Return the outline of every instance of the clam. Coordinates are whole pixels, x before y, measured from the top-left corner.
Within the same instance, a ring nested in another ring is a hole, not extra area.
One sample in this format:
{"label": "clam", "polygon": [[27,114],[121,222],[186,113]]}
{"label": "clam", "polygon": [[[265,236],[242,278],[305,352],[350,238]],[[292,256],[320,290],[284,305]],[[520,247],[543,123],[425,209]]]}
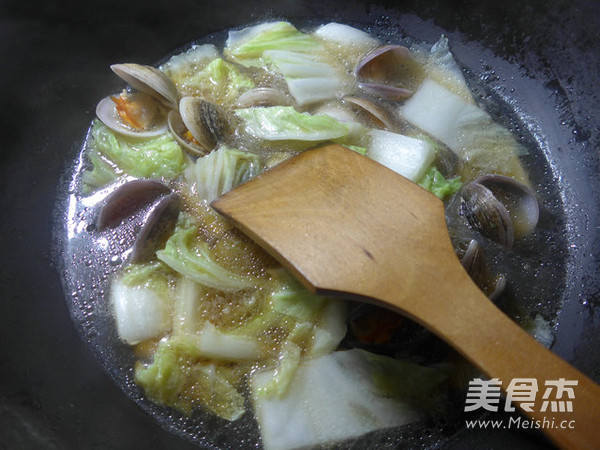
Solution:
{"label": "clam", "polygon": [[462,265],[478,287],[493,301],[499,298],[506,286],[506,278],[504,274],[493,275],[490,269],[482,247],[475,239],[471,240],[465,253],[461,260]]}
{"label": "clam", "polygon": [[138,210],[149,204],[156,199],[171,192],[167,186],[157,181],[148,179],[138,179],[127,182],[116,189],[104,199],[100,210],[96,220],[96,227],[98,231],[102,231],[107,228],[113,228],[119,225],[123,219],[131,215]]}
{"label": "clam", "polygon": [[267,87],[258,87],[249,90],[240,95],[237,100],[236,106],[242,108],[257,106],[292,106],[294,102],[293,98],[288,94],[278,89]]}
{"label": "clam", "polygon": [[402,100],[408,98],[425,77],[421,65],[414,60],[406,47],[395,45],[386,45],[375,49],[367,54],[358,64],[354,72],[359,82],[359,86],[375,94],[380,97],[392,100]]}
{"label": "clam", "polygon": [[460,199],[460,210],[471,227],[492,240],[509,248],[513,247],[514,239],[514,232],[512,220],[506,208],[494,195],[487,187],[475,182],[471,182],[461,190]]}
{"label": "clam", "polygon": [[535,229],[539,218],[539,206],[537,198],[534,192],[527,186],[509,177],[494,174],[482,176],[473,181],[488,188],[494,195],[506,208],[511,218],[513,226],[515,239],[518,239],[528,235]]}
{"label": "clam", "polygon": [[198,156],[206,154],[209,150],[206,148],[201,146],[195,138],[191,135],[183,121],[179,112],[175,110],[171,110],[167,117],[167,121],[169,129],[180,146],[193,155]]}
{"label": "clam", "polygon": [[[210,152],[216,147],[218,143],[223,141],[228,134],[229,126],[227,114],[222,108],[215,104],[198,97],[187,96],[180,99],[179,110],[180,116],[183,123],[195,141],[195,145],[203,150],[203,153]],[[176,133],[179,138],[186,138],[179,133]],[[193,139],[187,139],[189,142]]]}
{"label": "clam", "polygon": [[436,154],[434,163],[436,167],[445,177],[450,178],[454,177],[458,173],[460,173],[462,162],[455,152],[454,152],[448,147],[440,142],[435,141],[435,146]]}
{"label": "clam", "polygon": [[135,263],[142,263],[148,261],[154,256],[155,252],[163,247],[168,237],[172,234],[177,222],[181,208],[182,201],[179,195],[174,192],[161,198],[151,210],[145,219],[141,229],[138,234],[135,240],[130,257],[130,262]]}
{"label": "clam", "polygon": [[389,100],[398,101],[404,100],[408,98],[412,95],[413,91],[405,88],[374,83],[361,82],[357,84],[362,90],[377,97],[382,98]]}
{"label": "clam", "polygon": [[124,92],[117,96],[110,96],[103,99],[99,102],[96,108],[96,115],[108,128],[122,135],[134,137],[143,137],[147,138],[159,136],[167,131],[167,126],[166,115],[163,108],[154,98],[147,94],[143,93],[130,93]]}
{"label": "clam", "polygon": [[178,95],[176,87],[172,81],[162,72],[158,69],[151,66],[130,63],[125,64],[114,64],[110,66],[114,73],[124,80],[132,87],[153,97],[166,107],[170,109],[176,109],[178,102]]}
{"label": "clam", "polygon": [[385,129],[389,131],[395,131],[397,128],[394,118],[391,113],[378,104],[369,99],[360,97],[346,96],[343,100],[367,116],[371,122],[373,122],[376,127]]}

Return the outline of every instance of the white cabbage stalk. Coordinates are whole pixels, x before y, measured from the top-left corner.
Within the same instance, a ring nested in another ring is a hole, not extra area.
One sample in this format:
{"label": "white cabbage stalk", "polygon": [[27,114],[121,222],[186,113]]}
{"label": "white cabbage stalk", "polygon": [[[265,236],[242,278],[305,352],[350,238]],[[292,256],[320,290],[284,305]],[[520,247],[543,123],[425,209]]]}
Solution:
{"label": "white cabbage stalk", "polygon": [[176,272],[202,285],[225,291],[232,291],[249,288],[255,285],[256,279],[252,277],[238,274],[227,269],[214,260],[208,243],[198,239],[198,228],[187,219],[181,222],[165,245],[164,249],[156,251],[157,258]]}
{"label": "white cabbage stalk", "polygon": [[366,156],[374,160],[405,177],[415,182],[419,181],[433,161],[435,156],[435,152],[431,145],[426,141],[382,130],[370,130],[369,135],[370,139],[367,148]]}
{"label": "white cabbage stalk", "polygon": [[172,316],[172,329],[174,335],[185,334],[191,334],[197,331],[199,310],[200,306],[200,300],[204,287],[198,283],[186,277],[179,277],[177,283],[175,292]]}
{"label": "white cabbage stalk", "polygon": [[465,100],[431,79],[426,79],[415,93],[399,110],[400,115],[409,122],[445,144],[464,161],[469,161],[471,166],[480,168],[481,173],[497,173],[511,176],[519,181],[527,183],[527,177],[520,164],[517,156],[524,153],[523,147],[517,143],[513,135],[505,128],[494,122],[486,112]]}
{"label": "white cabbage stalk", "polygon": [[168,331],[170,324],[170,315],[167,303],[151,288],[142,286],[129,286],[119,280],[112,282],[111,291],[111,301],[116,321],[118,336],[128,344],[133,345],[145,340],[160,337]]}
{"label": "white cabbage stalk", "polygon": [[193,345],[195,354],[202,357],[215,360],[228,361],[243,361],[247,360],[254,361],[261,359],[261,353],[259,343],[254,339],[249,337],[223,332],[219,330],[211,323],[207,321],[196,335],[189,335],[175,336],[171,338],[171,342],[177,343],[179,339],[183,339],[187,345]]}
{"label": "white cabbage stalk", "polygon": [[352,350],[332,353],[313,359],[302,361],[283,398],[261,394],[261,387],[268,384],[275,375],[274,370],[265,370],[254,374],[251,381],[251,393],[263,443],[267,450],[284,450],[308,447],[352,438],[379,429],[397,426],[416,421],[422,417],[422,413],[400,400],[384,396],[374,384],[370,364],[363,352]]}
{"label": "white cabbage stalk", "polygon": [[330,299],[320,315],[318,325],[313,330],[313,338],[311,346],[308,350],[307,355],[313,357],[324,355],[329,353],[336,349],[345,336],[347,331],[346,318],[346,304],[338,300]]}
{"label": "white cabbage stalk", "polygon": [[352,79],[341,67],[337,67],[330,64],[332,58],[322,54],[309,54],[286,51],[271,50],[263,52],[263,57],[271,66],[274,70],[284,76],[290,92],[299,106],[301,106],[342,96],[349,92],[349,88],[352,84]]}
{"label": "white cabbage stalk", "polygon": [[473,97],[464,77],[463,73],[450,51],[447,37],[442,35],[438,41],[432,46],[424,65],[427,76],[445,87],[468,103],[475,104]]}
{"label": "white cabbage stalk", "polygon": [[486,124],[491,121],[490,116],[476,106],[465,101],[460,97],[431,79],[426,79],[409,100],[400,108],[400,113],[407,121],[431,135],[445,144],[458,155],[461,156],[469,148],[471,136],[462,134],[460,129],[467,125],[477,123]]}

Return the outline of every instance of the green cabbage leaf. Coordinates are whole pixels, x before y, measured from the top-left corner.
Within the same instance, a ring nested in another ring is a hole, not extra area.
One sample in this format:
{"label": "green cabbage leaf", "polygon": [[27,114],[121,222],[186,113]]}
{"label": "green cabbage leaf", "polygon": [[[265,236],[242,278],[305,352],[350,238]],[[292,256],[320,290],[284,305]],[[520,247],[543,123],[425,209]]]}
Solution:
{"label": "green cabbage leaf", "polygon": [[109,178],[109,167],[113,166],[131,176],[138,177],[173,179],[180,174],[184,166],[183,152],[170,133],[153,138],[146,139],[125,137],[114,133],[97,119],[93,125],[90,138],[88,142],[88,153],[94,168],[86,180],[97,183]]}
{"label": "green cabbage leaf", "polygon": [[233,60],[247,66],[260,66],[264,65],[262,58],[264,52],[270,50],[280,50],[307,53],[312,53],[322,50],[322,46],[317,39],[308,34],[301,32],[288,22],[272,22],[250,27],[237,31],[231,31],[227,40],[224,53]]}
{"label": "green cabbage leaf", "polygon": [[435,166],[431,166],[425,173],[418,183],[422,187],[435,195],[439,198],[443,200],[453,195],[461,189],[462,183],[459,176],[447,180],[440,171]]}
{"label": "green cabbage leaf", "polygon": [[271,107],[262,107],[239,109],[235,113],[244,123],[245,131],[259,138],[269,141],[290,141],[294,140],[316,142],[337,139],[348,135],[349,130],[346,125],[325,114],[311,115],[307,113],[301,113],[289,106],[275,106]]}
{"label": "green cabbage leaf", "polygon": [[151,364],[145,365],[141,363],[136,364],[134,376],[136,383],[143,387],[149,398],[158,403],[176,408],[189,415],[195,406],[202,406],[218,416],[228,420],[235,420],[242,416],[245,411],[243,397],[235,387],[236,373],[232,373],[233,369],[206,362],[198,362],[194,342],[186,342],[185,338],[180,336],[176,340],[170,339],[162,340],[159,344]]}
{"label": "green cabbage leaf", "polygon": [[217,263],[211,255],[208,243],[199,239],[197,226],[183,215],[174,233],[167,242],[164,249],[156,252],[157,258],[175,271],[205,286],[225,291],[239,290],[252,287],[257,282],[251,277],[242,275],[231,272]]}
{"label": "green cabbage leaf", "polygon": [[226,106],[233,106],[236,102],[240,94],[256,86],[249,75],[242,73],[239,67],[220,58],[216,58],[206,65],[203,69],[189,75],[182,83],[182,89],[185,93],[195,95]]}

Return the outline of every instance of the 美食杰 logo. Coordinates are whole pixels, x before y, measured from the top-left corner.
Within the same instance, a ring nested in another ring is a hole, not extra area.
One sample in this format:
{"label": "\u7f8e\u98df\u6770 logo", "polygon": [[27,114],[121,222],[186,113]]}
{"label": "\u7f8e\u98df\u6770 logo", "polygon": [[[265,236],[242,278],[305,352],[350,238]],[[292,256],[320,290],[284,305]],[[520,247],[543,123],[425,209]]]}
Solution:
{"label": "\u7f8e\u98df\u6770 logo", "polygon": [[513,427],[522,428],[574,428],[575,420],[568,420],[568,417],[560,417],[560,413],[572,413],[574,408],[575,393],[574,389],[578,384],[578,380],[569,380],[562,378],[555,380],[546,380],[542,387],[536,378],[513,378],[506,387],[506,394],[503,398],[501,390],[502,382],[497,377],[487,380],[476,378],[469,382],[464,411],[469,412],[479,410],[494,412],[500,411],[513,412],[517,404],[524,412],[551,413],[551,417],[544,415],[541,419],[530,420],[519,417],[509,419],[507,423],[501,420],[476,420],[466,421],[469,428],[477,426],[485,428],[509,428]]}

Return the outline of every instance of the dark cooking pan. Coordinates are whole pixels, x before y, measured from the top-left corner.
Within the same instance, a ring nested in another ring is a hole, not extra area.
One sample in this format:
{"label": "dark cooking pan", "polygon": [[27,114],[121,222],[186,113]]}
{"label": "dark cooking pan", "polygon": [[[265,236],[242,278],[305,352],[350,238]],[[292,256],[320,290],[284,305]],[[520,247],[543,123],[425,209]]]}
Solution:
{"label": "dark cooking pan", "polygon": [[[539,276],[543,277],[548,264],[557,274],[536,293],[525,290],[524,295],[548,304],[542,306],[557,313],[554,324],[555,339],[552,350],[600,382],[600,310],[600,188],[599,167],[600,4],[592,1],[522,2],[473,1],[319,2],[300,1],[210,2],[206,1],[84,2],[48,2],[41,4],[4,0],[0,5],[0,100],[1,188],[0,369],[0,448],[164,448],[173,449],[194,448],[194,443],[210,448],[246,448],[256,443],[241,432],[223,432],[215,422],[194,431],[196,435],[178,436],[182,427],[171,421],[171,432],[128,398],[105,370],[103,349],[87,347],[88,331],[72,324],[61,282],[60,240],[52,234],[70,163],[80,147],[98,99],[122,86],[107,68],[113,62],[154,63],[173,50],[203,36],[269,17],[284,18],[299,25],[329,21],[344,22],[388,36],[401,35],[433,43],[444,32],[457,58],[482,99],[495,108],[494,114],[517,130],[533,153],[527,162],[539,183],[547,222],[557,235],[551,258],[540,262]],[[462,421],[405,430],[410,448],[420,445],[447,448],[545,448],[549,445],[538,432],[509,430],[466,430]],[[380,441],[385,449],[402,446],[391,436]],[[366,437],[353,448],[367,448],[373,443]]]}

